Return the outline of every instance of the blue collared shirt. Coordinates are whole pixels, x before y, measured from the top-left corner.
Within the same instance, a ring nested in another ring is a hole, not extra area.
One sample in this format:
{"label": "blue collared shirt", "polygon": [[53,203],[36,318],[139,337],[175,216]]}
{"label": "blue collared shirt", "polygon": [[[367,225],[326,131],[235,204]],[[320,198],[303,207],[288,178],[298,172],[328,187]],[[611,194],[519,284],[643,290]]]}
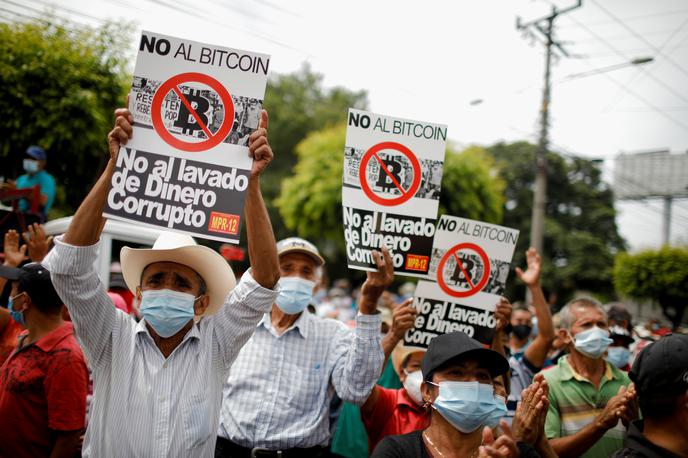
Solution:
{"label": "blue collared shirt", "polygon": [[344,400],[357,404],[365,402],[381,372],[384,356],[380,342],[381,319],[379,314],[356,316],[356,329],[352,330],[340,322],[303,312],[293,325],[279,336],[273,326],[269,314],[265,315],[251,338],[242,349],[233,366],[225,386],[218,435],[246,447],[262,447],[275,450],[326,445],[330,437],[329,412],[330,402],[335,392]]}

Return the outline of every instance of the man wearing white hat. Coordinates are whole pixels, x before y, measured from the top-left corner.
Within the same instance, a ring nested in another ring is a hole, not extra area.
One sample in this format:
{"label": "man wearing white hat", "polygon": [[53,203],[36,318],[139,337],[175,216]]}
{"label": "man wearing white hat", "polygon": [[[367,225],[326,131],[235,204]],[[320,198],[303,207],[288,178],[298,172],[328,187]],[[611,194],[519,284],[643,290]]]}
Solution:
{"label": "man wearing white hat", "polygon": [[109,135],[110,158],[104,173],[81,205],[65,235],[56,239],[54,248],[44,262],[51,272],[55,288],[69,309],[77,336],[87,356],[94,378],[94,402],[83,448],[83,456],[172,457],[209,457],[214,451],[223,384],[240,349],[254,331],[256,324],[275,300],[279,269],[273,233],[260,190],[259,177],[273,157],[267,138],[267,113],[263,111],[259,128],[251,135],[249,149],[254,161],[246,197],[245,212],[251,268],[237,284],[229,266],[220,255],[209,248],[197,245],[189,235],[162,233],[152,249],[122,249],[121,258],[123,277],[141,305],[142,322],[137,323],[129,316],[114,308],[94,269],[94,262],[104,221],[101,216],[120,147],[131,137],[133,119],[127,109],[115,111],[115,126]]}
{"label": "man wearing white hat", "polygon": [[291,237],[277,243],[280,273],[280,292],[271,310],[258,324],[254,334],[242,349],[232,369],[225,387],[215,456],[237,458],[262,457],[297,458],[312,458],[325,456],[330,438],[330,405],[335,392],[345,401],[360,405],[365,401],[380,374],[384,357],[380,341],[381,319],[376,307],[380,295],[393,282],[394,275],[391,257],[387,250],[373,252],[378,271],[369,272],[361,290],[355,329],[351,330],[339,321],[319,317],[306,310],[320,277],[324,260],[315,245],[303,239]]}

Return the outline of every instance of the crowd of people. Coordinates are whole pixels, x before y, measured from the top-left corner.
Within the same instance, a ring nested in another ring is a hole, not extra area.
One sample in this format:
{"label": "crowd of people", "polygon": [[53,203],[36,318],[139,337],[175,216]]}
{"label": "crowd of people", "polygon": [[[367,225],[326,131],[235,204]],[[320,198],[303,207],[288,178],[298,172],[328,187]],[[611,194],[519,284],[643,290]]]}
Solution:
{"label": "crowd of people", "polygon": [[110,159],[105,170],[79,208],[65,234],[52,240],[38,223],[21,236],[13,230],[4,234],[4,255],[0,273],[0,290],[5,290],[0,315],[0,457],[252,457],[580,457],[688,457],[688,335],[659,333],[654,326],[638,326],[622,303],[603,305],[589,297],[575,297],[553,316],[540,286],[541,258],[532,247],[526,254],[527,266],[515,274],[528,290],[531,304],[512,304],[503,297],[495,306],[496,325],[491,345],[485,346],[460,331],[437,336],[426,349],[403,346],[403,336],[416,322],[412,283],[391,292],[394,276],[389,250],[374,251],[376,267],[359,287],[342,278],[329,285],[325,279],[326,260],[314,244],[295,236],[276,242],[261,193],[260,176],[274,156],[267,139],[268,115],[262,111],[258,128],[248,139],[253,166],[244,209],[251,268],[238,279],[222,255],[180,233],[162,233],[152,248],[122,248],[119,267],[107,292],[94,269],[103,223],[102,212],[119,150],[132,136],[131,113],[119,108],[109,138]]}

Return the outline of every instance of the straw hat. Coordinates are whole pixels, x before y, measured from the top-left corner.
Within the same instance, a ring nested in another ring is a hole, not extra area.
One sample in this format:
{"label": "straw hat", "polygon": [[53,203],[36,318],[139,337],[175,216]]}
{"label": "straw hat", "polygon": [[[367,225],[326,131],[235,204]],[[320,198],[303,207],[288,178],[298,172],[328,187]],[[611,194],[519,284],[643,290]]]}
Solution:
{"label": "straw hat", "polygon": [[207,247],[196,244],[195,240],[191,236],[173,232],[161,232],[151,249],[135,249],[127,247],[122,248],[120,254],[122,273],[128,288],[135,293],[136,287],[140,285],[141,276],[146,266],[158,262],[171,262],[184,265],[194,270],[205,281],[209,298],[209,305],[204,315],[211,315],[217,312],[227,296],[232,291],[236,284],[235,276],[225,259],[217,252]]}

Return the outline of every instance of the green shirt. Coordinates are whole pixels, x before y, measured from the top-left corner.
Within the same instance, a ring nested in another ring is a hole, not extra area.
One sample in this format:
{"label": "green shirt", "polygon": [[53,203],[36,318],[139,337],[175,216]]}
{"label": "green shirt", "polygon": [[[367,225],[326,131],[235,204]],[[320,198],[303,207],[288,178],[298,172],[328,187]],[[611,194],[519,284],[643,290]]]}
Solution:
{"label": "green shirt", "polygon": [[[545,433],[549,439],[570,436],[577,433],[594,420],[603,410],[610,398],[617,394],[621,386],[628,386],[630,381],[626,373],[621,371],[606,361],[606,369],[598,389],[587,379],[574,371],[568,362],[568,355],[559,359],[558,365],[542,372],[549,386],[549,398],[550,404],[546,418]],[[587,458],[608,457],[623,446],[626,431],[620,420],[615,427],[607,431],[602,438],[598,441],[581,456]]]}

